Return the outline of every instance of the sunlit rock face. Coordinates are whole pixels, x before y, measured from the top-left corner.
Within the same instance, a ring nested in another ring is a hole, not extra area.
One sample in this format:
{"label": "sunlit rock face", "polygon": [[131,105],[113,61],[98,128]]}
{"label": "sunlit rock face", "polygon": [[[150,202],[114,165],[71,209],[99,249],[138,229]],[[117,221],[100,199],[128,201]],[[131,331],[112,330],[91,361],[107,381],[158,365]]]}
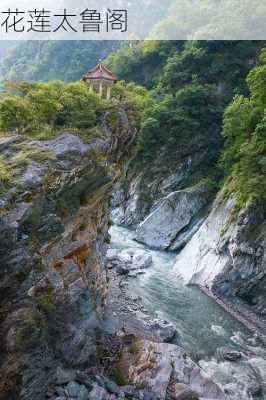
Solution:
{"label": "sunlit rock face", "polygon": [[212,381],[205,372],[196,365],[180,347],[170,344],[152,342],[145,340],[134,343],[134,354],[130,359],[130,363],[128,363],[129,353],[125,351],[121,356],[125,366],[123,373],[138,389],[143,387],[150,392],[151,399],[182,399],[203,400],[207,399],[226,400],[226,395],[220,386]]}
{"label": "sunlit rock face", "polygon": [[137,227],[136,234],[136,239],[140,242],[144,243],[151,247],[159,249],[169,249],[174,250],[178,248],[183,247],[186,242],[186,238],[190,236],[190,232],[200,219],[200,213],[208,203],[208,191],[201,187],[193,187],[191,188],[175,192],[174,192],[161,200],[159,204],[151,214]]}
{"label": "sunlit rock face", "polygon": [[257,313],[265,314],[265,280],[266,265],[265,250],[265,207],[250,207],[241,211],[233,218],[233,209],[235,202],[232,198],[224,203],[219,195],[210,214],[199,230],[183,250],[177,257],[175,268],[178,275],[182,277],[186,283],[194,283],[210,287],[220,295],[236,295],[243,299],[252,306]]}
{"label": "sunlit rock face", "polygon": [[101,324],[107,287],[106,273],[103,263],[103,256],[107,248],[109,223],[109,201],[114,180],[120,175],[123,167],[121,160],[130,150],[136,134],[136,126],[129,121],[126,113],[122,111],[118,113],[116,125],[110,126],[106,117],[101,138],[93,138],[87,143],[70,132],[48,141],[27,140],[20,137],[3,138],[0,142],[1,155],[7,164],[12,166],[12,181],[8,190],[0,192],[1,221],[0,226],[1,321],[1,366],[0,391],[2,398],[44,399],[50,382],[58,366],[66,364],[73,367],[89,366],[95,362],[96,352],[96,335]]}
{"label": "sunlit rock face", "polygon": [[147,160],[133,159],[126,168],[126,174],[114,188],[112,200],[112,218],[116,224],[134,227],[144,221],[146,217],[156,209],[160,201],[165,198],[171,193],[191,186],[188,181],[197,171],[202,166],[206,163],[207,151],[199,146],[200,138],[194,138],[189,149],[182,148],[170,149],[166,147],[157,152],[152,159]]}

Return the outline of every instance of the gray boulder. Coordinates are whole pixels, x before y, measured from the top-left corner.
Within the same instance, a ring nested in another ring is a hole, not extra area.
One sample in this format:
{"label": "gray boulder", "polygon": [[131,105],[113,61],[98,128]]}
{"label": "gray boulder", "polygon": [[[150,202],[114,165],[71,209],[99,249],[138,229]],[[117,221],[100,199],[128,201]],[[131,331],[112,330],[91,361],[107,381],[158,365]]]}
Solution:
{"label": "gray boulder", "polygon": [[89,393],[87,389],[84,385],[81,385],[74,381],[70,381],[66,387],[66,391],[69,397],[79,400],[87,400],[88,398]]}
{"label": "gray boulder", "polygon": [[56,371],[56,381],[58,385],[66,384],[67,383],[74,380],[76,375],[76,372],[73,370],[68,370],[61,368],[63,367],[58,367]]}
{"label": "gray boulder", "polygon": [[85,156],[89,149],[90,148],[88,144],[84,143],[79,137],[74,135],[70,133],[65,133],[52,140],[46,141],[34,141],[30,144],[34,145],[38,145],[46,150],[52,151],[54,158],[59,159],[65,159],[69,160],[76,157],[80,157]]}
{"label": "gray boulder", "polygon": [[242,358],[243,354],[240,352],[236,350],[229,347],[221,347],[217,349],[217,358],[218,360],[237,361]]}
{"label": "gray boulder", "polygon": [[204,371],[193,362],[181,348],[175,345],[163,343],[158,343],[146,341],[141,341],[138,345],[139,353],[136,362],[129,367],[129,380],[140,387],[144,386],[146,390],[149,390],[157,394],[159,399],[165,399],[168,391],[172,387],[173,383],[187,385],[187,399],[193,400],[197,400],[196,393],[201,400],[201,398],[221,400],[226,400],[227,398],[221,387],[206,375]]}
{"label": "gray boulder", "polygon": [[89,393],[88,400],[107,400],[109,396],[108,397],[108,392],[102,387],[95,384],[93,387],[92,391]]}
{"label": "gray boulder", "polygon": [[117,273],[123,275],[130,274],[134,276],[150,266],[152,263],[152,257],[146,250],[132,249],[121,250],[115,249],[108,249],[106,256],[107,264],[110,269],[115,268]]}
{"label": "gray boulder", "polygon": [[137,250],[139,251],[134,252],[132,259],[132,265],[134,269],[144,269],[149,267],[152,263],[152,256],[146,252],[141,250]]}
{"label": "gray boulder", "polygon": [[150,330],[158,336],[162,342],[168,342],[172,340],[177,334],[177,331],[173,324],[172,324],[168,321],[163,320],[159,319],[154,319],[150,321],[149,326]]}
{"label": "gray boulder", "polygon": [[208,196],[205,189],[197,186],[192,188],[178,191],[172,193],[160,201],[159,205],[155,209],[137,228],[136,233],[136,240],[153,248],[160,249],[168,249],[177,239],[179,234],[183,233],[184,229],[189,227],[193,220],[208,202]]}

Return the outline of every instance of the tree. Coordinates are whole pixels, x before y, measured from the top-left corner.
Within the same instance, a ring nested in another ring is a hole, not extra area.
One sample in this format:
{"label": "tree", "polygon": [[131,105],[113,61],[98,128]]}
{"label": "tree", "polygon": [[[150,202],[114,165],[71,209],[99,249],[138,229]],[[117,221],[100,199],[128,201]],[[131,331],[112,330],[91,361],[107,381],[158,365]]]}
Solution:
{"label": "tree", "polygon": [[243,96],[236,96],[228,107],[224,115],[224,123],[223,134],[225,138],[225,147],[222,156],[221,161],[227,173],[230,177],[230,191],[235,194],[239,205],[243,206],[248,202],[264,203],[266,199],[266,116],[265,112],[266,102],[265,89],[266,91],[266,69],[265,50],[263,50],[261,60],[261,65],[254,68],[249,74],[247,78],[247,82],[250,90],[250,95],[248,98]]}

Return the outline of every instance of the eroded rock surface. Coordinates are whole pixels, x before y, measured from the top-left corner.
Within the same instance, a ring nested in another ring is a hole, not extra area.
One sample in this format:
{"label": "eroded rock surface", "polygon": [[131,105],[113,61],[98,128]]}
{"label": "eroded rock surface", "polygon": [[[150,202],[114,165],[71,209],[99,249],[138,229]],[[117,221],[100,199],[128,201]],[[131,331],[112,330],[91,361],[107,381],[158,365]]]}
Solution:
{"label": "eroded rock surface", "polygon": [[251,204],[247,209],[241,210],[232,221],[232,214],[235,202],[232,198],[225,202],[219,196],[209,216],[201,227],[177,258],[175,267],[177,274],[183,278],[186,283],[192,283],[210,287],[213,291],[222,296],[237,297],[245,301],[253,311],[262,316],[266,313],[265,293],[266,283],[266,261],[265,210],[263,206],[253,208]]}
{"label": "eroded rock surface", "polygon": [[148,341],[140,341],[134,344],[134,352],[131,358],[128,353],[123,355],[120,363],[120,367],[124,366],[124,373],[132,383],[138,387],[144,387],[152,393],[155,399],[163,399],[167,398],[172,399],[208,399],[225,400],[226,396],[220,386],[216,384],[195,364],[191,360],[183,350],[176,345],[150,342]]}
{"label": "eroded rock surface", "polygon": [[206,148],[199,146],[200,139],[195,137],[191,139],[189,148],[185,147],[187,146],[174,148],[171,152],[169,148],[161,148],[159,153],[154,154],[153,158],[149,160],[133,159],[126,168],[126,173],[119,183],[115,186],[112,198],[112,218],[116,224],[136,227],[139,224],[150,214],[154,211],[160,201],[171,193],[189,187],[188,179],[196,173],[198,168],[205,163],[207,156]]}
{"label": "eroded rock surface", "polygon": [[192,228],[192,225],[196,225],[201,218],[196,218],[199,214],[208,203],[208,191],[201,187],[194,187],[169,194],[166,198],[161,199],[158,206],[154,210],[142,223],[138,225],[136,232],[136,240],[153,248],[164,250],[167,249],[175,250],[184,246],[191,233],[185,231],[189,228],[189,232]]}
{"label": "eroded rock surface", "polygon": [[[1,158],[12,168],[12,182],[6,190],[0,187],[0,206],[1,210],[0,235],[1,344],[0,387],[1,398],[6,399],[40,400],[45,399],[59,367],[67,365],[68,369],[87,368],[97,363],[97,341],[101,326],[107,288],[106,270],[102,259],[107,247],[109,223],[109,200],[113,183],[122,171],[120,160],[130,150],[137,131],[136,121],[130,121],[125,111],[119,111],[115,123],[111,125],[107,115],[103,122],[103,133],[100,139],[96,138],[87,143],[69,131],[49,141],[32,140],[19,137],[0,138]],[[67,381],[66,393],[53,394],[51,398],[66,396],[81,400],[88,398],[88,389],[74,380],[71,372],[68,377],[63,374],[58,378],[60,382]]]}
{"label": "eroded rock surface", "polygon": [[122,250],[110,248],[106,253],[107,265],[109,269],[115,268],[118,274],[124,275],[133,274],[143,273],[145,269],[151,266],[152,262],[152,256],[147,252],[145,250],[131,249]]}

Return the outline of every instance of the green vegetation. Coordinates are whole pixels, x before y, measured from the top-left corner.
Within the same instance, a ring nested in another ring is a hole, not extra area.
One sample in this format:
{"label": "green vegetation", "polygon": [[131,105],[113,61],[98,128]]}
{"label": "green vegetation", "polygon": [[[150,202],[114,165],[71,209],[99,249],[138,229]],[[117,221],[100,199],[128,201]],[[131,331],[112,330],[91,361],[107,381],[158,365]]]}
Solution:
{"label": "green vegetation", "polygon": [[266,5],[259,0],[252,0],[252,8],[249,0],[220,0],[216,1],[202,0],[173,0],[169,9],[168,15],[156,24],[150,35],[151,38],[157,38],[174,39],[178,37],[207,39],[211,37],[219,40],[222,37],[228,37],[228,35],[245,38],[250,37],[259,37],[259,33],[263,32],[265,23],[263,17],[266,12]]}
{"label": "green vegetation", "polygon": [[27,165],[32,161],[41,162],[46,160],[50,158],[51,156],[50,152],[43,149],[32,146],[24,145],[21,151],[14,156],[11,161],[14,165],[18,167],[22,167]]}
{"label": "green vegetation", "polygon": [[12,170],[12,169],[5,160],[1,157],[0,158],[0,192],[1,192],[7,189],[10,184],[11,184],[13,175]]}
{"label": "green vegetation", "polygon": [[[136,0],[127,4],[127,8],[131,17],[128,28],[129,38],[137,39],[140,30],[150,39],[168,39],[184,38],[196,40],[200,38],[207,39],[211,36],[215,38],[227,37],[231,34],[241,38],[254,37],[261,37],[265,25],[264,16],[266,12],[266,5],[260,0],[217,0],[213,1],[207,0],[164,0],[159,2],[155,0]],[[148,72],[152,63],[155,69],[159,70],[160,65],[155,54],[151,49],[153,45],[151,41],[145,45],[144,51],[140,50],[134,46],[134,42],[128,43],[132,50],[128,50],[124,42],[116,41],[29,41],[14,43],[2,44],[0,48],[1,59],[0,64],[2,80],[8,80],[19,81],[23,80],[46,81],[57,79],[67,82],[78,80],[87,70],[95,65],[100,58],[104,59],[111,53],[122,47],[123,53],[122,63],[116,63],[116,71],[134,74],[141,56],[143,68],[139,76],[135,74],[134,78],[135,82],[148,76]],[[161,41],[159,59],[163,58],[171,45]],[[99,10],[107,8],[103,0],[98,0],[97,5]],[[68,0],[62,0],[66,9],[73,7]],[[87,7],[86,0],[78,0],[79,7]],[[138,28],[136,30],[135,22],[136,20]],[[225,66],[230,60],[225,60]],[[155,25],[151,32],[149,30]]]}
{"label": "green vegetation", "polygon": [[16,332],[16,346],[19,351],[26,351],[30,348],[43,341],[47,333],[47,323],[45,315],[37,309],[29,309],[22,322]]}
{"label": "green vegetation", "polygon": [[129,382],[126,376],[125,377],[125,372],[123,367],[119,365],[112,369],[111,378],[116,384],[120,386],[124,386],[129,384]]}
{"label": "green vegetation", "polygon": [[247,83],[250,90],[250,96],[246,97],[238,95],[233,100],[226,110],[224,116],[224,123],[223,134],[225,138],[225,147],[221,158],[221,162],[225,169],[227,176],[231,177],[227,180],[227,192],[236,194],[238,206],[243,206],[248,202],[264,203],[266,199],[266,116],[265,112],[266,106],[266,50],[264,49],[261,56],[261,65],[254,68],[249,74],[247,78]]}
{"label": "green vegetation", "polygon": [[55,295],[52,293],[45,293],[47,294],[43,294],[36,297],[36,305],[38,310],[43,314],[47,316],[51,313],[56,310]]}
{"label": "green vegetation", "polygon": [[[131,120],[138,128],[141,119],[141,133],[138,144],[135,149],[140,165],[156,158],[156,154],[166,148],[169,155],[177,153],[182,157],[196,151],[205,152],[206,156],[196,175],[189,178],[193,184],[203,179],[217,190],[223,174],[227,179],[227,192],[236,192],[239,203],[243,204],[249,200],[262,201],[265,197],[265,146],[264,142],[265,128],[265,52],[263,52],[261,65],[257,67],[258,57],[264,43],[252,41],[218,41],[214,42],[188,41],[152,41],[132,41],[122,45],[116,45],[117,51],[109,55],[105,63],[122,80],[113,87],[113,97],[111,102],[104,101],[89,91],[85,83],[79,82],[66,84],[60,81],[52,81],[48,83],[13,83],[7,85],[0,102],[0,128],[5,134],[14,132],[36,138],[49,138],[69,128],[86,139],[103,136],[102,121],[105,114],[105,123],[121,133],[125,127],[120,126],[117,113],[122,109],[126,110]],[[30,159],[45,159],[49,155],[24,149],[15,158],[16,163],[23,165]],[[10,178],[10,170],[2,168],[2,180]],[[202,6],[203,2],[199,0],[195,3]],[[58,45],[51,43],[50,48]],[[33,47],[41,44],[32,44]]]}
{"label": "green vegetation", "polygon": [[[53,81],[49,83],[31,83],[27,82],[17,83],[10,83],[6,85],[6,91],[2,96],[0,103],[0,129],[5,133],[16,133],[41,139],[47,139],[59,133],[63,130],[70,129],[87,137],[101,136],[103,134],[100,127],[103,115],[107,111],[114,111],[113,116],[122,106],[130,112],[138,119],[137,115],[141,113],[151,102],[147,90],[133,84],[120,83],[113,89],[113,102],[108,102],[100,98],[97,94],[90,92],[86,84],[82,82],[76,82],[67,84],[60,81]],[[18,160],[23,161],[23,155],[20,155]]]}
{"label": "green vegetation", "polygon": [[119,76],[127,81],[133,80],[147,87],[150,91],[153,101],[145,109],[142,125],[142,133],[140,138],[138,159],[141,165],[155,158],[157,153],[166,147],[169,151],[169,160],[174,153],[189,154],[193,151],[206,151],[206,156],[204,164],[197,172],[196,181],[207,178],[212,181],[211,185],[218,189],[223,173],[218,162],[223,144],[222,127],[224,110],[235,94],[248,95],[248,88],[246,84],[245,77],[257,60],[263,42],[243,42],[239,41],[213,42],[207,42],[143,41],[130,43],[108,57],[106,61],[107,66]]}
{"label": "green vegetation", "polygon": [[87,129],[96,125],[103,109],[104,105],[96,95],[89,92],[85,84],[80,82],[68,84],[65,84],[59,81],[54,81],[47,84],[41,83],[31,83],[25,82],[8,84],[6,93],[2,97],[0,104],[0,126],[3,131],[12,131],[21,134],[35,134],[43,131],[50,132],[55,132],[63,128],[68,128]]}
{"label": "green vegetation", "polygon": [[19,42],[15,45],[9,46],[10,48],[5,57],[2,58],[1,63],[2,77],[6,80],[18,81],[27,80],[40,81],[61,80],[67,82],[79,80],[86,71],[97,63],[99,59],[104,57],[120,46],[120,42],[107,41],[105,42],[97,41],[26,41],[24,42]]}
{"label": "green vegetation", "polygon": [[238,207],[244,206],[248,201],[265,203],[266,183],[266,166],[265,141],[266,121],[265,117],[266,91],[266,51],[262,50],[261,65],[257,66],[260,51],[265,43],[251,41],[239,42],[166,42],[146,41],[139,43],[132,43],[108,57],[107,65],[126,80],[134,79],[150,88],[154,102],[146,111],[143,120],[139,159],[153,159],[156,153],[166,146],[170,153],[176,151],[187,153],[197,143],[198,148],[206,149],[208,155],[204,168],[197,172],[195,179],[208,179],[210,184],[217,190],[222,183],[223,175],[227,181],[225,193],[234,193],[237,198]]}

